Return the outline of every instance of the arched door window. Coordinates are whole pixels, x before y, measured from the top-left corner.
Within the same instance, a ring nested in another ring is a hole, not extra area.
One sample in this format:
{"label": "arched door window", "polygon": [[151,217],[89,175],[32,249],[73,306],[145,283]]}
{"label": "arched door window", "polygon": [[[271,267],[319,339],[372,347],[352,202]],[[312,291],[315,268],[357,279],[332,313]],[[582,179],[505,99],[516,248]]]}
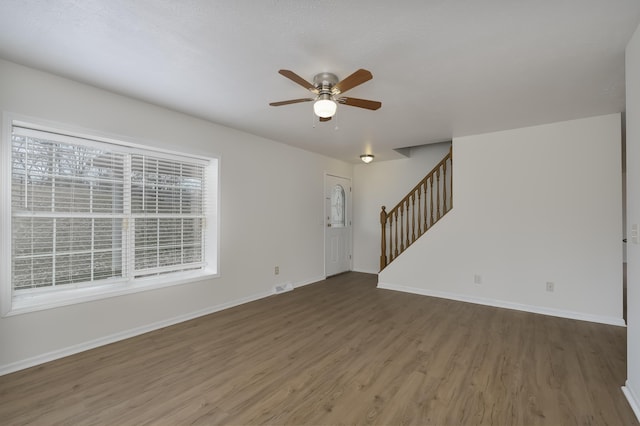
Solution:
{"label": "arched door window", "polygon": [[344,189],[341,185],[337,184],[332,190],[331,195],[331,227],[345,227],[345,222],[346,212],[345,193]]}

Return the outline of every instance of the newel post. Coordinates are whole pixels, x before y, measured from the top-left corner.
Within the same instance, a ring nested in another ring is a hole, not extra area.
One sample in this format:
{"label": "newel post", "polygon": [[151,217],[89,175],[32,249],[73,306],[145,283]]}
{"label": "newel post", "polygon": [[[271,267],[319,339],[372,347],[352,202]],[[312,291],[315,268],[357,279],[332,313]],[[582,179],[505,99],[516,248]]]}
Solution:
{"label": "newel post", "polygon": [[387,264],[386,249],[386,226],[387,218],[386,207],[382,205],[380,214],[381,232],[381,247],[380,266],[380,270],[384,269]]}

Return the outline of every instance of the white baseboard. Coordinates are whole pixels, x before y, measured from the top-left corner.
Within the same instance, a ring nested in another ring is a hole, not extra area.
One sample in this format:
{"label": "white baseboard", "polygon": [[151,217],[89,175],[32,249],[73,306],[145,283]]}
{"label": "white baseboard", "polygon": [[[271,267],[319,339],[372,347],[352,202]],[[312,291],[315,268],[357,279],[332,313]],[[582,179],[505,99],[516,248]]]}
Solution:
{"label": "white baseboard", "polygon": [[621,388],[627,400],[638,420],[640,423],[640,400],[633,390],[629,385],[629,381],[627,380],[624,386]]}
{"label": "white baseboard", "polygon": [[[175,317],[103,337],[43,354],[0,366],[0,376],[31,367],[78,353],[139,335],[165,327],[173,325],[199,317],[220,311],[267,297],[274,295],[273,291],[267,291],[243,298],[210,307],[205,309]],[[291,284],[294,289],[300,287],[318,282],[326,278],[322,276],[318,276]]]}
{"label": "white baseboard", "polygon": [[465,302],[496,307],[552,316],[605,324],[626,327],[624,319],[612,317],[587,314],[577,312],[560,310],[536,306],[491,299],[469,296],[446,292],[397,285],[379,282],[378,288],[404,292]]}
{"label": "white baseboard", "polygon": [[0,376],[31,367],[105,345],[136,336],[152,331],[220,311],[267,297],[274,295],[271,291],[267,291],[232,301],[224,303],[201,310],[178,316],[146,325],[85,342],[18,361],[0,366]]}
{"label": "white baseboard", "polygon": [[300,281],[296,283],[293,283],[293,285],[294,289],[300,287],[315,283],[323,280],[326,278],[323,276],[316,276],[318,277],[314,277],[307,280]]}
{"label": "white baseboard", "polygon": [[358,272],[362,273],[373,274],[378,275],[380,271],[378,270],[372,270],[358,269],[354,269],[353,272]]}

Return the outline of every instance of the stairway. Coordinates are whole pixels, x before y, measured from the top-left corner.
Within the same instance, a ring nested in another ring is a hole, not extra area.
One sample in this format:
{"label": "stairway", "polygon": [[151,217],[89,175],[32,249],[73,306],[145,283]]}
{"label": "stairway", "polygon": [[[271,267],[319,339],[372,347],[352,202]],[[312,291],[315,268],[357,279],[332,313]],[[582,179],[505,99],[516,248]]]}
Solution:
{"label": "stairway", "polygon": [[381,233],[381,245],[380,270],[382,270],[432,227],[432,226],[452,209],[452,148],[448,153],[397,205],[387,212],[386,207],[382,206],[380,215]]}

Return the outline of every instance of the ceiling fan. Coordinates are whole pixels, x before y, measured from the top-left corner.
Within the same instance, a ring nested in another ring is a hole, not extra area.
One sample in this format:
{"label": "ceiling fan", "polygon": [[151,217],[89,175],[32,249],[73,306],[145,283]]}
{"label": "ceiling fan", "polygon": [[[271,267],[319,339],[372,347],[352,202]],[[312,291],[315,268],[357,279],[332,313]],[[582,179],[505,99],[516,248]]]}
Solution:
{"label": "ceiling fan", "polygon": [[308,98],[303,98],[270,103],[269,106],[279,106],[297,103],[314,101],[314,111],[321,121],[328,121],[336,112],[337,108],[337,104],[342,104],[372,110],[377,110],[382,106],[381,102],[349,97],[340,96],[341,94],[373,78],[371,72],[361,68],[339,82],[337,75],[327,72],[318,74],[313,77],[313,84],[289,70],[280,69],[278,72],[285,77],[302,86],[317,96]]}

